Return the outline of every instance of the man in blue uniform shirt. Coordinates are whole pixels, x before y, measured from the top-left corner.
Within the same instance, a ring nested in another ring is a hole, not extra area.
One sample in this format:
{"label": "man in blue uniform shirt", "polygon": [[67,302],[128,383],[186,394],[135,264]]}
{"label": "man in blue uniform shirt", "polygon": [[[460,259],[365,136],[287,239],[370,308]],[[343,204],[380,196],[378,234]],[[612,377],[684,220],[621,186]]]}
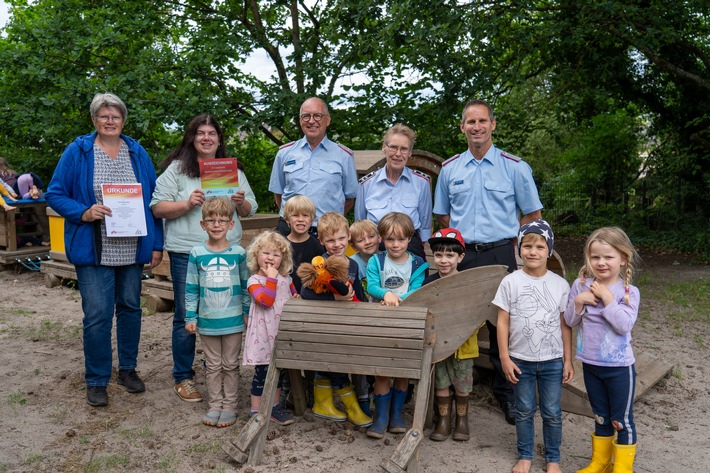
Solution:
{"label": "man in blue uniform shirt", "polygon": [[[465,258],[458,266],[459,271],[475,267],[500,264],[507,266],[510,273],[516,269],[515,242],[520,225],[541,218],[541,204],[530,166],[519,158],[493,146],[492,134],[496,127],[496,121],[491,106],[484,101],[472,100],[464,106],[460,128],[467,138],[468,150],[444,162],[436,185],[433,211],[442,228],[450,227],[460,230],[466,244]],[[514,423],[514,399],[512,395],[512,388],[503,375],[497,353],[497,341],[494,325],[487,323],[490,332],[491,350],[491,361],[496,368],[493,389],[509,423]]]}
{"label": "man in blue uniform shirt", "polygon": [[[303,138],[280,147],[274,162],[268,190],[274,193],[275,200],[282,216],[285,202],[294,195],[306,195],[316,204],[316,218],[313,223],[312,231],[315,235],[318,218],[329,210],[342,214],[347,213],[353,206],[358,186],[356,168],[351,150],[328,139],[326,133],[331,121],[327,105],[323,100],[313,97],[308,99],[302,104],[299,115],[300,126],[304,134]],[[285,235],[289,233],[288,225],[282,218],[277,228],[279,232]]]}

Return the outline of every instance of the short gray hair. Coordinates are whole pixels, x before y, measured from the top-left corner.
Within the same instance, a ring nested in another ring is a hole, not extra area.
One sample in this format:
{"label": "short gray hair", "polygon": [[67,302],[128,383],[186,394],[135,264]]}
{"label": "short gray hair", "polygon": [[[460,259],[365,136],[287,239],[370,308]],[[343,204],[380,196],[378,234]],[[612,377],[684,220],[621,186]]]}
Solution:
{"label": "short gray hair", "polygon": [[415,145],[417,136],[415,132],[409,127],[403,124],[399,123],[391,127],[387,130],[383,137],[383,144],[388,145],[390,140],[393,135],[400,135],[404,136],[409,139],[410,143],[410,148],[413,148]]}
{"label": "short gray hair", "polygon": [[117,96],[111,93],[97,93],[92,100],[90,107],[90,112],[92,117],[96,117],[99,111],[103,107],[114,107],[120,110],[124,122],[126,121],[127,115],[127,108],[124,102]]}

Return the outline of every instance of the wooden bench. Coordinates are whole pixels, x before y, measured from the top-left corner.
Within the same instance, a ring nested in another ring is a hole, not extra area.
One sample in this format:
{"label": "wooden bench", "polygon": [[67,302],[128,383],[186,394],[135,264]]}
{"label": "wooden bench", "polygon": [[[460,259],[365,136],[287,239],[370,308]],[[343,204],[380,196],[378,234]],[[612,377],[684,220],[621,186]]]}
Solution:
{"label": "wooden bench", "polygon": [[[260,405],[260,411],[249,420],[234,442],[227,442],[222,448],[239,463],[258,464],[261,460],[279,374],[281,369],[314,370],[394,377],[404,377],[417,381],[413,424],[391,457],[383,461],[381,467],[388,472],[418,471],[418,446],[424,437],[424,425],[430,391],[432,362],[448,357],[471,335],[477,326],[497,311],[490,302],[506,271],[504,266],[491,266],[466,271],[428,285],[413,294],[399,307],[386,307],[376,304],[315,301],[290,299],[284,307]],[[292,385],[294,393],[301,388]]]}
{"label": "wooden bench", "polygon": [[49,247],[38,245],[27,247],[17,247],[17,237],[28,236],[34,236],[41,239],[49,236],[46,209],[47,203],[43,200],[23,200],[16,202],[7,202],[17,209],[6,211],[0,206],[0,266],[14,264],[19,260],[23,261],[26,257],[34,259],[44,257],[49,254]]}

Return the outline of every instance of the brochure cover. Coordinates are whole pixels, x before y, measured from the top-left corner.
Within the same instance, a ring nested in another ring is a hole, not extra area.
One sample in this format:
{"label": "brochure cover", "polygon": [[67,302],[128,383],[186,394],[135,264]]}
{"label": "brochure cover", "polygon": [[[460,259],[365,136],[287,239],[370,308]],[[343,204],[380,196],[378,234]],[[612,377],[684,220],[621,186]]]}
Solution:
{"label": "brochure cover", "polygon": [[201,160],[199,161],[201,181],[201,186],[206,198],[221,196],[230,196],[237,192],[239,184],[238,179],[237,162],[237,158],[219,158],[221,159]]}

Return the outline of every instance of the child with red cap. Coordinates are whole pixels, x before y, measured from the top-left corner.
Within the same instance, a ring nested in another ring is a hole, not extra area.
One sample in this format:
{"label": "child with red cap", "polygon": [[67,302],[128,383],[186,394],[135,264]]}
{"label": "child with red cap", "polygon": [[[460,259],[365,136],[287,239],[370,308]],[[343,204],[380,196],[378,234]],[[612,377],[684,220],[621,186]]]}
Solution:
{"label": "child with red cap", "polygon": [[[470,439],[468,420],[468,409],[469,397],[473,384],[473,377],[472,373],[473,359],[478,356],[478,346],[477,339],[479,326],[472,336],[452,355],[435,365],[435,391],[436,403],[439,416],[434,430],[430,436],[431,440],[438,441],[445,441],[451,433],[451,419],[453,400],[450,389],[453,385],[456,401],[456,418],[452,439],[459,441],[466,441]],[[430,276],[425,280],[424,285],[445,277],[449,277],[458,273],[457,266],[464,258],[465,248],[465,242],[460,232],[452,227],[437,231],[428,241],[439,273]]]}

